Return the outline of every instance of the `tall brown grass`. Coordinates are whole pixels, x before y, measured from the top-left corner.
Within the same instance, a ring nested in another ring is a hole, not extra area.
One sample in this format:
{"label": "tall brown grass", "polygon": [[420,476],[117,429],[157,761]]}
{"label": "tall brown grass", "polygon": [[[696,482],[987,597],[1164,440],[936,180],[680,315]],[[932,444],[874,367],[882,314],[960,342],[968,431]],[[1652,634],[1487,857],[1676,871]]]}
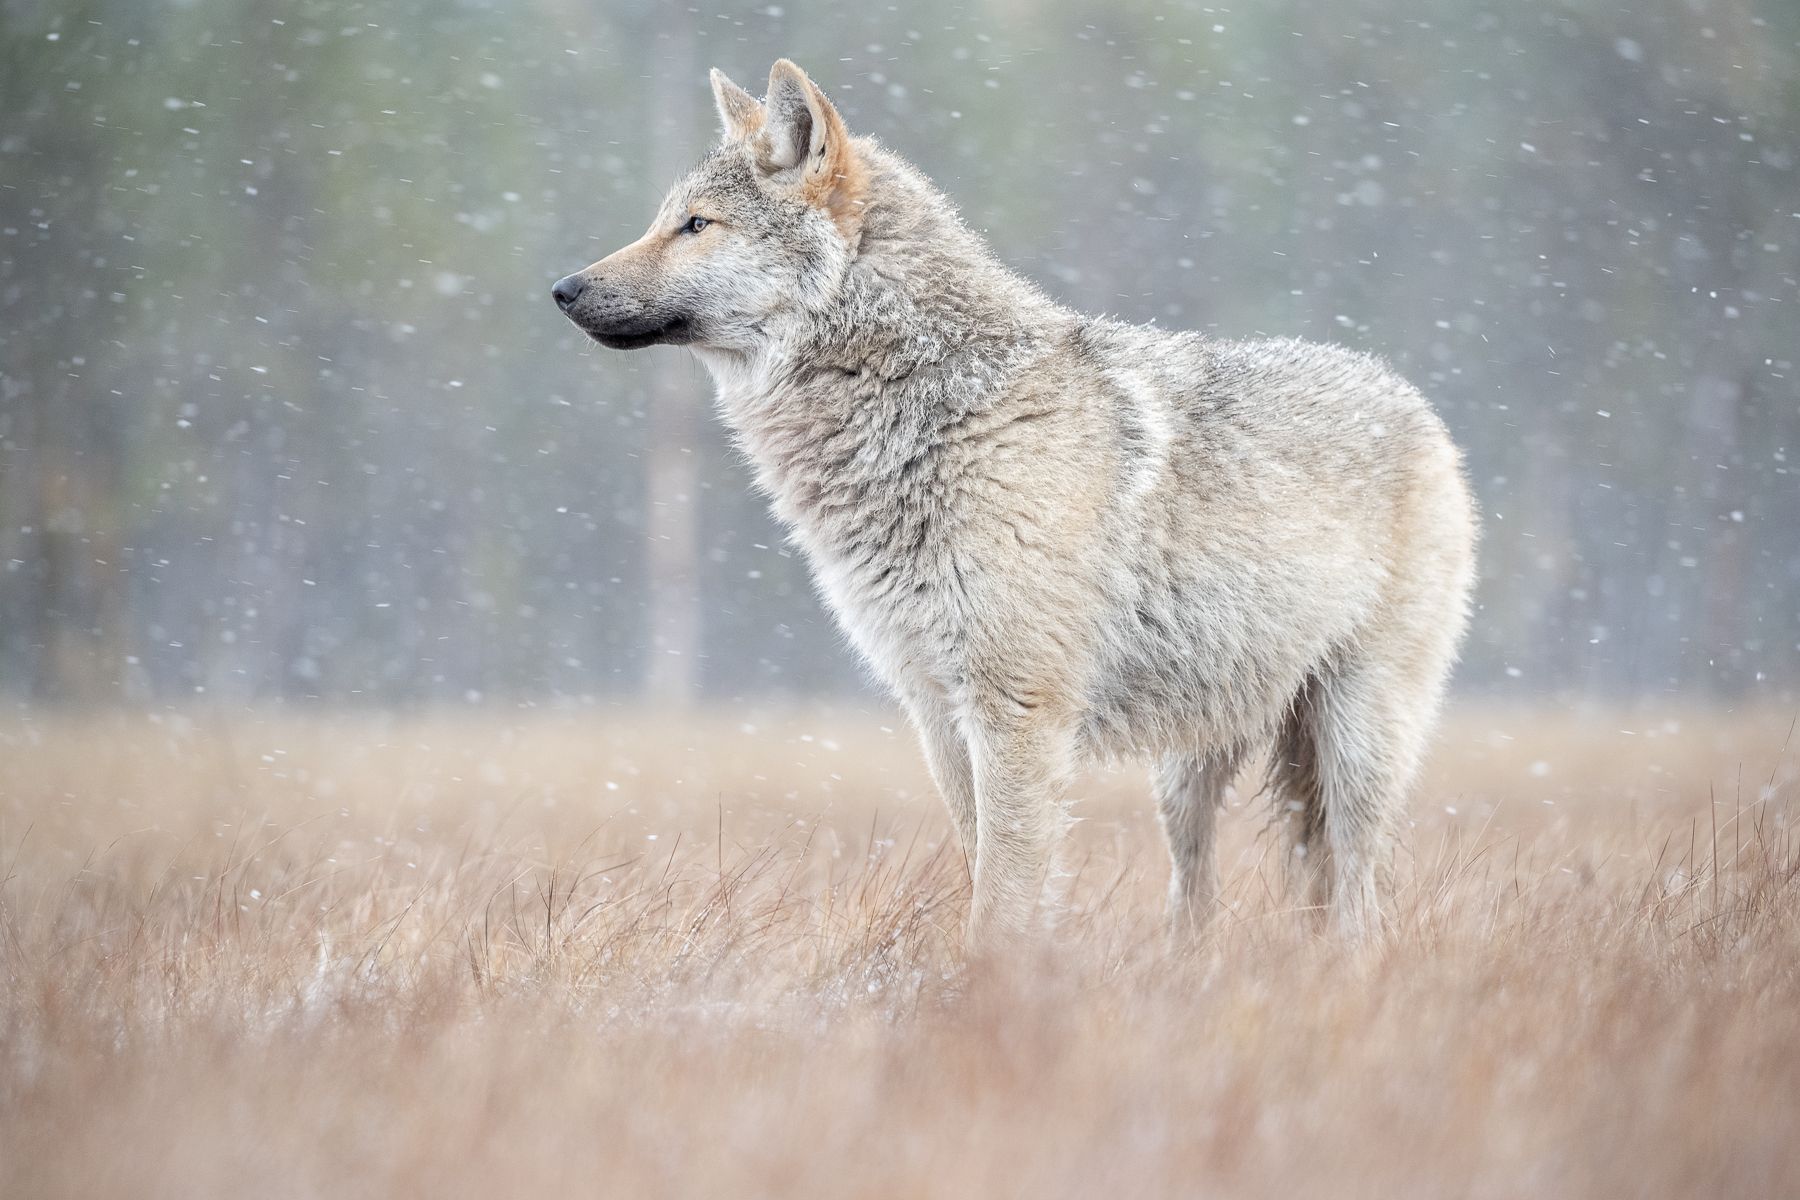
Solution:
{"label": "tall brown grass", "polygon": [[1094,774],[1066,862],[1068,905],[1051,944],[1024,962],[968,965],[958,951],[968,880],[905,729],[879,711],[749,717],[145,715],[10,718],[0,729],[0,1196],[60,1196],[1499,1196],[1800,1195],[1800,882],[1789,714],[1461,712],[1449,725],[1396,868],[1391,932],[1372,953],[1346,954],[1282,895],[1277,844],[1251,783],[1223,821],[1225,897],[1206,946],[1172,951],[1161,931],[1162,853],[1139,773]]}

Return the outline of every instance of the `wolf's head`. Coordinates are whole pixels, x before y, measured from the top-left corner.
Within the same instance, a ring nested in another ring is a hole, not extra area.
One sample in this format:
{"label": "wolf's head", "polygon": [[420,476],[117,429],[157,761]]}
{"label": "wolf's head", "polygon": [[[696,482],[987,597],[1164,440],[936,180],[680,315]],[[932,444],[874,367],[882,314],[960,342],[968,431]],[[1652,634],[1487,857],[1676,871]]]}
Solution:
{"label": "wolf's head", "polygon": [[634,243],[555,283],[552,294],[565,315],[601,344],[622,350],[673,342],[729,350],[754,350],[764,325],[787,310],[817,305],[832,295],[860,240],[868,170],[835,108],[802,70],[784,58],[772,68],[766,98],[760,102],[715,69],[710,76],[724,133],[720,144],[669,192],[646,233]]}

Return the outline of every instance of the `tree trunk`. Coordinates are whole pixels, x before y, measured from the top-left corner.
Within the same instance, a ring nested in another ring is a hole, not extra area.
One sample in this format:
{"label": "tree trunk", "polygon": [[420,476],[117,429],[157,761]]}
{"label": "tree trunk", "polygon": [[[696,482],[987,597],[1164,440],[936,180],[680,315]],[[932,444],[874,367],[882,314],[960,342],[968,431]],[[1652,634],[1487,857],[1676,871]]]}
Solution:
{"label": "tree trunk", "polygon": [[[646,698],[657,707],[678,708],[691,704],[698,689],[702,626],[699,586],[698,486],[694,442],[702,389],[684,352],[651,350],[646,475],[647,596],[650,644],[644,683]],[[693,156],[703,79],[691,22],[679,21],[668,24],[666,65],[655,73],[650,107],[661,116],[661,127],[651,141],[649,177],[661,184],[677,177]]]}

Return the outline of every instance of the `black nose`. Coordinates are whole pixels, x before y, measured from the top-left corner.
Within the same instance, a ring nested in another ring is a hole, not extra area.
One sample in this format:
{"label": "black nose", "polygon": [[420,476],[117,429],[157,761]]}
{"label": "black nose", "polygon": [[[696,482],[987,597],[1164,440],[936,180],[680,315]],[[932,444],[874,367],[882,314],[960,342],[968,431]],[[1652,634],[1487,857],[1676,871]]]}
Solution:
{"label": "black nose", "polygon": [[570,275],[556,281],[552,288],[552,294],[560,309],[567,311],[579,298],[585,287],[585,283],[576,275]]}

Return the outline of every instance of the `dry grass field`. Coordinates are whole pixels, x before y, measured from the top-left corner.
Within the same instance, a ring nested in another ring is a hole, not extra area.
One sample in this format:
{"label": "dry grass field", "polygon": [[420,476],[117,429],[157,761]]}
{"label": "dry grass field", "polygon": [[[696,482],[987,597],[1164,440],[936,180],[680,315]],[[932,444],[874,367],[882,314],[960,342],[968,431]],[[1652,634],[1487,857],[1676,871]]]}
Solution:
{"label": "dry grass field", "polygon": [[846,709],[780,714],[708,713],[661,722],[607,713],[395,717],[185,714],[0,718],[0,1194],[9,1197],[707,1196],[711,1197],[1140,1196],[1789,1196],[1800,1194],[1800,865],[1791,713],[1458,711],[1445,730],[1399,863],[1392,933],[1371,953],[1346,955],[1287,904],[1265,808],[1245,789],[1223,821],[1227,899],[1207,947],[1171,955],[1159,926],[1164,860],[1138,771],[1097,772],[1087,781],[1067,865],[1070,902],[1051,947],[1023,962],[963,964],[956,951],[968,886],[908,732],[887,713]]}

